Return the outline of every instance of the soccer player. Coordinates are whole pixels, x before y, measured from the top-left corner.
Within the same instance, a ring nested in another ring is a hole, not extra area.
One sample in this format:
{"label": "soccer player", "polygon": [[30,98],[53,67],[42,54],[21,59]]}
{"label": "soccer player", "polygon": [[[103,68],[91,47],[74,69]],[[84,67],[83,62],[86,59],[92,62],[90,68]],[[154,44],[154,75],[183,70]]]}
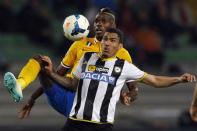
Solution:
{"label": "soccer player", "polygon": [[102,52],[87,52],[81,59],[76,69],[72,73],[74,77],[72,79],[63,77],[53,72],[53,68],[51,60],[47,56],[43,57],[43,61],[46,61],[48,64],[45,68],[46,73],[52,78],[66,87],[71,90],[77,90],[71,112],[70,113],[65,128],[66,131],[85,131],[89,130],[106,131],[111,131],[113,126],[116,104],[119,99],[120,92],[126,80],[127,81],[136,81],[140,82],[159,88],[171,86],[180,83],[196,81],[195,76],[190,74],[186,73],[178,77],[158,76],[152,75],[144,72],[139,69],[134,65],[124,60],[120,59],[116,57],[116,53],[121,49],[123,41],[123,36],[120,30],[114,28],[110,28],[106,30],[106,31],[102,39],[101,44]]}
{"label": "soccer player", "polygon": [[[111,27],[115,27],[115,17],[111,10],[105,8],[100,10],[100,11],[96,16],[94,24],[95,30],[95,38],[85,38],[79,41],[74,42],[65,56],[62,61],[56,72],[63,77],[71,67],[74,70],[84,52],[100,52],[100,41],[106,29],[107,28]],[[70,113],[70,109],[72,106],[73,101],[74,97],[74,92],[68,91],[61,88],[60,89],[60,85],[54,83],[54,82],[50,82],[46,84],[44,88],[40,88],[35,92],[33,94],[27,104],[22,108],[20,116],[21,118],[28,117],[32,107],[36,99],[44,92],[47,96],[49,102],[54,109],[63,114],[66,116]],[[41,58],[43,57],[40,55],[38,55],[29,60],[28,62],[23,68],[18,77],[18,79],[15,79],[14,74],[10,73],[5,74],[4,80],[5,86],[9,91],[15,101],[19,102],[22,98],[22,90],[26,88],[31,82],[35,80],[35,79],[42,70],[46,64]],[[123,48],[121,48],[117,54],[117,57],[124,59],[130,62],[131,62],[131,59],[129,53]],[[129,88],[129,89],[134,90],[133,88]],[[41,79],[42,82],[45,79]]]}
{"label": "soccer player", "polygon": [[190,109],[190,114],[193,121],[197,122],[197,84],[196,84],[193,97],[192,103]]}

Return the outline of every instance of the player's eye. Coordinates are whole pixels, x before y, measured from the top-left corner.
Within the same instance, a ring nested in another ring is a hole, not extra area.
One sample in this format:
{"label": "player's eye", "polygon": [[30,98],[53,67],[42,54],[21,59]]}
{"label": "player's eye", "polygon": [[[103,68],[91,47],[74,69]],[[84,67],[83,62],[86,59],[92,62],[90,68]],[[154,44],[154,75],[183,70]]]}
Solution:
{"label": "player's eye", "polygon": [[103,39],[103,41],[107,41],[108,39],[108,38],[104,36]]}
{"label": "player's eye", "polygon": [[116,42],[118,40],[116,39],[110,39],[111,42]]}
{"label": "player's eye", "polygon": [[102,23],[104,23],[108,21],[104,18],[101,19]]}

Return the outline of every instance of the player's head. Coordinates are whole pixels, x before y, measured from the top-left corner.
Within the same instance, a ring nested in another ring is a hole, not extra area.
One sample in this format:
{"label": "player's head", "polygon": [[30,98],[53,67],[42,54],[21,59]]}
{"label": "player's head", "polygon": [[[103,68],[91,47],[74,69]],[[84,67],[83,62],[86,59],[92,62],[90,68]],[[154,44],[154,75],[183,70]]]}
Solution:
{"label": "player's head", "polygon": [[108,28],[104,34],[104,35],[101,42],[102,52],[102,56],[103,58],[107,58],[114,57],[120,48],[122,47],[123,43],[123,35],[122,31],[118,30],[120,29],[112,28]]}
{"label": "player's head", "polygon": [[102,8],[102,10],[101,8],[95,18],[94,25],[94,29],[96,37],[100,42],[102,38],[104,34],[104,32],[105,32],[107,28],[114,28],[116,27],[115,22],[115,16],[114,14],[110,9],[106,8]]}

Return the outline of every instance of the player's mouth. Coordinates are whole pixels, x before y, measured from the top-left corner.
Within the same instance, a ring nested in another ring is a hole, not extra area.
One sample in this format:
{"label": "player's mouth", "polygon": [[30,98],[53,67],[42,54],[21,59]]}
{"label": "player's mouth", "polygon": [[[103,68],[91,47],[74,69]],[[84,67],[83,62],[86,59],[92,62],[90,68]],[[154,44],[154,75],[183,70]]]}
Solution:
{"label": "player's mouth", "polygon": [[109,49],[108,48],[104,48],[103,51],[103,52],[108,53],[109,51]]}
{"label": "player's mouth", "polygon": [[104,33],[102,32],[104,31],[98,28],[96,30],[97,35],[98,34]]}

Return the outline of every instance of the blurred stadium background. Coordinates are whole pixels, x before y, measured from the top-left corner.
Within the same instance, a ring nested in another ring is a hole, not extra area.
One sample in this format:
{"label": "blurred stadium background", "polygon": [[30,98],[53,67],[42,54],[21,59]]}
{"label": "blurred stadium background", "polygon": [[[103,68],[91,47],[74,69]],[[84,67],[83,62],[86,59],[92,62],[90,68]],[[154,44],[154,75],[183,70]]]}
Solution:
{"label": "blurred stadium background", "polygon": [[[116,19],[119,28],[124,31],[125,39],[125,47],[130,52],[134,62],[137,66],[146,71],[155,74],[172,75],[179,75],[184,72],[197,73],[197,64],[196,60],[197,56],[197,1],[193,0],[80,0],[74,0],[70,1],[66,0],[0,0],[0,87],[0,130],[13,130],[17,131],[26,130],[59,130],[64,124],[66,119],[51,108],[47,103],[45,96],[42,96],[36,103],[29,118],[25,120],[18,120],[17,113],[22,105],[39,84],[38,80],[32,84],[24,93],[24,100],[19,104],[13,102],[6,91],[3,87],[3,74],[7,71],[11,71],[17,74],[30,57],[38,53],[48,55],[52,58],[53,62],[58,65],[72,42],[65,39],[63,35],[62,24],[65,17],[74,13],[79,13],[86,16],[92,24],[98,9],[102,7],[110,7],[116,14]],[[143,85],[139,85],[139,95],[137,100],[129,107],[118,104],[116,113],[115,130],[145,130],[149,129],[162,130],[185,130],[192,129],[196,130],[197,126],[189,121],[188,116],[183,113],[189,108],[192,98],[195,83],[190,84],[183,84],[165,89],[155,89]]]}

